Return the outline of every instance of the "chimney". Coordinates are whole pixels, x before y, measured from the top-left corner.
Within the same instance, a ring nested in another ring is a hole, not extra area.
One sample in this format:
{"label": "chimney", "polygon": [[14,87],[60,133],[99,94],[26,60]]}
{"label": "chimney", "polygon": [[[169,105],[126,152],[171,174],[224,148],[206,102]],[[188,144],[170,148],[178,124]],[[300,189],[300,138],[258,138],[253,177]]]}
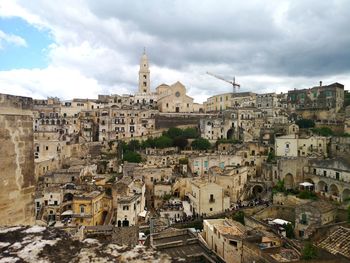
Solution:
{"label": "chimney", "polygon": [[320,81],[320,87],[322,87],[322,81]]}

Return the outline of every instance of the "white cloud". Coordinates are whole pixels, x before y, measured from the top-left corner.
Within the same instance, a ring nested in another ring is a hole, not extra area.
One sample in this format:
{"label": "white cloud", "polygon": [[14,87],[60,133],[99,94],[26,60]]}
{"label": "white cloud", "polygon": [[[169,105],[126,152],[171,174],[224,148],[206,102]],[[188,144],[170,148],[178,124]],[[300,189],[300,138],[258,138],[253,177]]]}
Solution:
{"label": "white cloud", "polygon": [[76,1],[62,0],[59,5],[52,1],[16,1],[0,0],[0,17],[19,17],[36,27],[50,33],[54,42],[45,53],[48,57],[49,67],[44,69],[23,69],[0,72],[0,92],[14,93],[36,97],[57,96],[65,98],[80,97],[95,97],[99,93],[133,93],[137,90],[138,64],[144,45],[150,58],[152,84],[153,88],[162,83],[170,84],[179,81],[186,85],[190,95],[195,97],[196,101],[203,101],[207,97],[217,93],[231,91],[231,86],[204,73],[210,71],[231,79],[235,75],[238,82],[242,84],[242,91],[264,92],[285,91],[289,89],[310,87],[322,80],[325,84],[336,81],[349,86],[350,58],[350,36],[346,33],[350,19],[346,12],[350,7],[346,1],[337,1],[321,2],[315,0],[305,1],[242,1],[221,0],[216,2],[205,0],[199,6],[197,0],[130,2],[101,0],[97,2],[86,0]]}
{"label": "white cloud", "polygon": [[15,44],[13,45],[25,47],[27,46],[26,40],[21,37],[16,35],[11,34],[7,34],[1,30],[0,31],[0,49],[2,45],[2,42],[6,42],[10,44]]}

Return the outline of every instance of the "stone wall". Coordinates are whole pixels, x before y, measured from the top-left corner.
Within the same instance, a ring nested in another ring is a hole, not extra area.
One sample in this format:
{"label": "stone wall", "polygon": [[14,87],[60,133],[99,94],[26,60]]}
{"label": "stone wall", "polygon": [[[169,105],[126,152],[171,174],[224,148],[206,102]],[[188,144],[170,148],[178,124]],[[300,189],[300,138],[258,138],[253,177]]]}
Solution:
{"label": "stone wall", "polygon": [[295,211],[294,207],[283,205],[272,205],[274,206],[270,206],[263,210],[255,214],[254,217],[255,218],[259,220],[262,220],[267,218],[271,218],[275,219],[277,218],[293,222],[295,221]]}
{"label": "stone wall", "polygon": [[176,127],[184,125],[186,125],[194,127],[198,127],[199,125],[200,115],[188,115],[190,114],[184,115],[177,114],[171,115],[172,114],[169,114],[165,115],[157,115],[155,121],[155,123],[156,129],[160,129],[164,128],[167,129],[172,127]]}
{"label": "stone wall", "polygon": [[35,220],[34,213],[34,200],[35,186],[36,182],[34,168],[33,137],[33,133],[32,98],[22,97],[0,94],[0,174],[0,208],[1,212],[0,225],[15,225],[22,224],[27,225],[34,224]]}

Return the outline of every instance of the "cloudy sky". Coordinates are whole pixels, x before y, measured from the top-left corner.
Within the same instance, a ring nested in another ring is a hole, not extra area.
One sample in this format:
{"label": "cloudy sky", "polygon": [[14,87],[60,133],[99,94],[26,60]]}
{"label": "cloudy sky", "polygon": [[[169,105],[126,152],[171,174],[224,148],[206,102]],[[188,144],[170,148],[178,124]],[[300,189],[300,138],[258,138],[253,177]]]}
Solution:
{"label": "cloudy sky", "polygon": [[96,98],[98,94],[131,94],[137,90],[139,61],[145,46],[150,62],[152,89],[162,83],[170,84],[179,80],[188,88],[188,93],[198,102],[204,101],[208,96],[231,91],[230,85],[205,73],[209,71],[231,80],[234,75],[242,91],[265,92],[280,92],[296,88],[307,88],[317,85],[321,79],[324,84],[336,82],[344,83],[347,89],[350,85],[350,15],[350,0],[289,0],[234,1],[230,0],[149,0],[145,1],[91,0],[30,1],[0,0],[0,92],[41,98],[56,96],[63,99],[80,98]]}

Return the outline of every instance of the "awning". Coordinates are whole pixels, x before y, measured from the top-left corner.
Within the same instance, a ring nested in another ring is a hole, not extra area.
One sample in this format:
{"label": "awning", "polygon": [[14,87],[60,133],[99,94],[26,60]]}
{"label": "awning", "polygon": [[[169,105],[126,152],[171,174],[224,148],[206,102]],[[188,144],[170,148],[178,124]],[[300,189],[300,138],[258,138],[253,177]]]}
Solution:
{"label": "awning", "polygon": [[308,182],[304,182],[299,184],[301,185],[299,186],[309,187],[313,186],[313,184]]}
{"label": "awning", "polygon": [[281,219],[274,219],[272,222],[276,224],[281,225],[290,224],[291,222]]}
{"label": "awning", "polygon": [[145,210],[141,212],[137,215],[141,217],[146,217],[147,213],[147,211]]}
{"label": "awning", "polygon": [[62,216],[69,215],[73,215],[73,211],[71,210],[67,210],[65,211],[60,215]]}

